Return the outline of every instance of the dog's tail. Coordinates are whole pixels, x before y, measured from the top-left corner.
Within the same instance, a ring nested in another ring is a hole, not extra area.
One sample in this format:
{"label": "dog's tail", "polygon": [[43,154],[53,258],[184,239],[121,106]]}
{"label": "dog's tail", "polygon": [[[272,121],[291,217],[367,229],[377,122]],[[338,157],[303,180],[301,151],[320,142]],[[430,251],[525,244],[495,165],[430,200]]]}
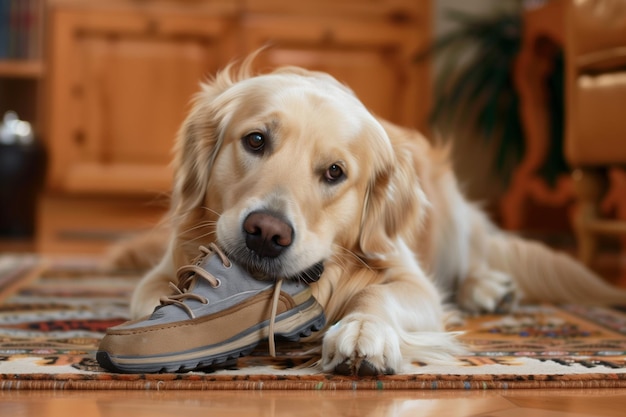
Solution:
{"label": "dog's tail", "polygon": [[557,303],[581,303],[593,305],[626,305],[626,290],[611,285],[572,257],[564,253],[555,251],[541,243],[525,240],[516,236],[501,232],[497,232],[488,236],[489,265],[494,268],[512,275],[516,285],[521,292],[523,301],[536,302],[542,301]]}

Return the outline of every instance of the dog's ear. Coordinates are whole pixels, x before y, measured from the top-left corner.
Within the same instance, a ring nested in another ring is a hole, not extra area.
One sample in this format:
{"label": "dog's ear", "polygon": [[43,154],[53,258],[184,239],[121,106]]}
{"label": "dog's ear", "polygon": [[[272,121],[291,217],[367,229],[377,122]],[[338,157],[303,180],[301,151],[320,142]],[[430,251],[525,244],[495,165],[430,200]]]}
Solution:
{"label": "dog's ear", "polygon": [[227,91],[239,81],[251,77],[251,66],[256,54],[250,55],[236,70],[234,64],[229,65],[212,79],[202,84],[202,89],[193,98],[190,112],[180,128],[174,149],[174,184],[172,196],[172,209],[174,218],[178,217],[201,206],[205,197],[210,174],[216,157],[221,147],[223,139],[222,131],[225,120],[224,102],[228,101]]}
{"label": "dog's ear", "polygon": [[409,148],[402,149],[401,145],[397,145],[390,156],[378,170],[368,186],[362,213],[361,230],[359,243],[361,252],[366,258],[375,259],[391,253],[398,249],[394,241],[400,231],[407,227],[421,227],[424,207],[428,203],[425,195],[416,179],[415,161]]}
{"label": "dog's ear", "polygon": [[210,85],[206,85],[201,93],[196,94],[192,109],[180,128],[174,149],[174,184],[172,196],[172,209],[176,215],[181,215],[201,205],[205,195],[209,174],[211,169],[210,162],[213,156],[219,149],[219,138],[218,125],[212,105],[215,95],[208,92]]}

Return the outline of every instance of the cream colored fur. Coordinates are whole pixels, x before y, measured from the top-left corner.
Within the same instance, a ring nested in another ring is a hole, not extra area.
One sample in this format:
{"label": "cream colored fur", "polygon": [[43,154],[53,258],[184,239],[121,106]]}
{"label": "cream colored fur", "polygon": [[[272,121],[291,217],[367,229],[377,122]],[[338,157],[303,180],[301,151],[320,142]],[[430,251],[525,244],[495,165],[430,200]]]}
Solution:
{"label": "cream colored fur", "polygon": [[[462,309],[475,313],[506,309],[521,301],[555,301],[609,303],[626,301],[625,293],[606,284],[576,261],[536,243],[527,242],[498,230],[475,205],[468,202],[460,192],[445,149],[433,146],[421,135],[372,116],[351,91],[326,74],[286,67],[269,74],[251,76],[246,62],[238,73],[229,67],[203,86],[180,132],[175,151],[176,178],[170,216],[171,234],[165,255],[140,283],[132,297],[132,316],[139,317],[150,313],[168,288],[177,268],[197,255],[198,245],[215,241],[230,254],[246,247],[242,234],[242,220],[253,211],[268,210],[293,225],[293,243],[272,265],[270,275],[292,276],[321,260],[326,268],[319,282],[312,284],[316,298],[324,306],[329,324],[336,324],[323,333],[323,367],[330,372],[342,364],[356,373],[365,361],[379,372],[399,372],[407,361],[446,362],[463,351],[454,334],[446,331],[446,300],[457,302]],[[250,152],[242,138],[250,132],[262,132],[267,142],[263,152]],[[327,182],[329,169],[339,165],[345,176],[335,182]]]}

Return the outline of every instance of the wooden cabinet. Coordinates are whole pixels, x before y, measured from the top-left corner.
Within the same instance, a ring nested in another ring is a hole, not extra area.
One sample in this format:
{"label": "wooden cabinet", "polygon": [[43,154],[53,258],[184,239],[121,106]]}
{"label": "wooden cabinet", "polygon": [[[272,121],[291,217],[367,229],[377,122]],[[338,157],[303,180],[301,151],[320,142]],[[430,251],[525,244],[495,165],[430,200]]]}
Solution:
{"label": "wooden cabinet", "polygon": [[[199,83],[233,60],[240,59],[260,47],[269,46],[259,57],[256,67],[264,70],[281,65],[299,65],[312,69],[327,71],[351,87],[374,112],[401,124],[423,128],[430,101],[430,82],[427,65],[413,63],[414,54],[427,46],[430,38],[430,2],[405,0],[372,0],[367,2],[315,0],[297,2],[281,0],[247,0],[239,2],[223,0],[111,0],[104,2],[82,0],[48,0],[47,45],[47,74],[44,107],[46,118],[45,135],[50,157],[46,192],[40,208],[39,248],[44,251],[75,251],[78,246],[92,249],[98,245],[77,245],[75,240],[113,235],[109,231],[132,231],[127,218],[140,218],[142,214],[114,207],[146,207],[150,218],[157,218],[162,206],[157,210],[147,209],[155,196],[167,193],[171,184],[171,149],[176,132],[189,108],[188,104]],[[83,216],[80,222],[68,221],[67,211],[94,213]],[[94,200],[102,203],[96,207],[110,207],[106,210],[94,210]],[[136,230],[147,224],[137,224]]]}
{"label": "wooden cabinet", "polygon": [[415,54],[428,48],[431,37],[431,16],[430,1],[390,0],[374,0],[363,2],[348,0],[322,0],[297,2],[285,0],[249,0],[250,10],[242,22],[244,29],[242,33],[244,50],[249,51],[268,45],[268,50],[261,55],[257,64],[259,68],[271,68],[282,65],[298,65],[306,68],[328,72],[350,87],[373,112],[399,124],[426,129],[427,117],[431,102],[431,88],[429,62],[415,62]]}
{"label": "wooden cabinet", "polygon": [[73,193],[122,193],[127,194],[167,192],[171,181],[170,163],[172,142],[188,108],[189,99],[198,90],[200,81],[218,69],[227,56],[226,48],[232,27],[232,17],[201,13],[190,15],[190,10],[171,11],[154,8],[116,10],[109,7],[101,10],[56,7],[49,12],[51,28],[49,93],[47,104],[49,146],[51,159],[48,181],[49,189]]}
{"label": "wooden cabinet", "polygon": [[[373,22],[347,21],[341,18],[318,19],[314,17],[260,17],[249,19],[246,23],[245,39],[248,51],[264,45],[276,43],[258,58],[257,67],[271,68],[283,65],[298,65],[309,69],[327,72],[349,86],[369,108],[376,114],[403,125],[424,127],[425,118],[430,96],[429,83],[421,81],[420,77],[429,78],[425,68],[410,64],[420,40],[410,28],[399,27],[388,21]],[[275,31],[280,26],[280,32]]]}
{"label": "wooden cabinet", "polygon": [[49,164],[46,192],[39,207],[37,246],[43,252],[91,252],[102,250],[118,237],[154,226],[166,210],[165,197],[171,187],[172,175],[170,164],[173,141],[188,109],[191,97],[199,88],[200,81],[208,77],[227,62],[233,51],[235,9],[229,1],[132,1],[112,0],[105,2],[50,0],[48,4],[47,85],[44,103]]}

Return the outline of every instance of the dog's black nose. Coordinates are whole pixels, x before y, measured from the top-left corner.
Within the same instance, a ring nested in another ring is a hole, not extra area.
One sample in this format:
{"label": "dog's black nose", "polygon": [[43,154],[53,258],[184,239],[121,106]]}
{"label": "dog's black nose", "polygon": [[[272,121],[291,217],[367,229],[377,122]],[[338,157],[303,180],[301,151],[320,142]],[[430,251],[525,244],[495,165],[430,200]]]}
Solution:
{"label": "dog's black nose", "polygon": [[247,247],[261,257],[275,258],[281,254],[283,250],[291,245],[293,240],[293,228],[284,221],[271,214],[264,212],[253,212],[247,216],[243,224],[243,228],[245,233]]}

